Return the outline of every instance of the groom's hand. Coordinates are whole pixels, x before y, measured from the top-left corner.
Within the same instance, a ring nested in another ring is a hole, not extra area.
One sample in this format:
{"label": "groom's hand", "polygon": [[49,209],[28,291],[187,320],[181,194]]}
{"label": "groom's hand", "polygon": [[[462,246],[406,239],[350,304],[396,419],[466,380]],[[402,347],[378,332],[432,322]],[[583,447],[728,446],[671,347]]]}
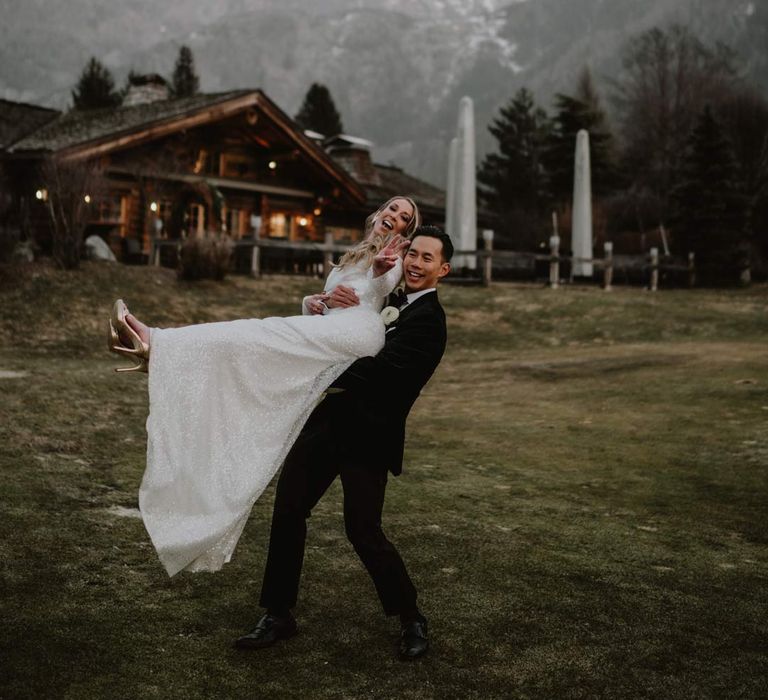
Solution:
{"label": "groom's hand", "polygon": [[325,303],[328,308],[346,308],[359,305],[360,301],[354,289],[343,285],[337,285],[329,294]]}

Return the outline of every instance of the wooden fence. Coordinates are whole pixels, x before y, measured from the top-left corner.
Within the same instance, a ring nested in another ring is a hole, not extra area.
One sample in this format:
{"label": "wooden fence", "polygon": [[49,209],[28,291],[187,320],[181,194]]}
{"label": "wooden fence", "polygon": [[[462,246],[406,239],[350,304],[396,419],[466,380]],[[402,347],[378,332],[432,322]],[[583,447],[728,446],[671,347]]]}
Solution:
{"label": "wooden fence", "polygon": [[[550,254],[497,250],[493,250],[492,239],[485,238],[483,250],[455,250],[454,258],[475,257],[479,274],[474,279],[486,286],[490,284],[493,278],[494,264],[515,267],[531,267],[539,263],[547,263],[549,268],[548,285],[555,290],[562,282],[561,267],[565,263],[570,263],[570,281],[573,281],[573,262],[589,263],[602,272],[602,287],[607,290],[612,289],[615,269],[631,269],[640,272],[648,281],[647,286],[653,292],[659,288],[660,272],[676,272],[686,274],[688,286],[695,286],[696,277],[694,253],[689,253],[687,262],[676,261],[670,256],[660,256],[657,248],[651,248],[649,255],[614,255],[611,242],[605,243],[603,258],[579,258],[559,254],[559,241],[551,241]],[[305,262],[302,268],[294,271],[322,276],[329,269],[335,257],[344,254],[351,246],[334,242],[332,235],[328,234],[324,242],[299,242],[274,239],[254,238],[242,239],[234,243],[236,251],[250,252],[250,274],[258,277],[262,272],[263,250],[283,250],[303,255]],[[171,248],[177,255],[182,243],[178,240],[152,239],[148,264],[161,265],[162,250]]]}

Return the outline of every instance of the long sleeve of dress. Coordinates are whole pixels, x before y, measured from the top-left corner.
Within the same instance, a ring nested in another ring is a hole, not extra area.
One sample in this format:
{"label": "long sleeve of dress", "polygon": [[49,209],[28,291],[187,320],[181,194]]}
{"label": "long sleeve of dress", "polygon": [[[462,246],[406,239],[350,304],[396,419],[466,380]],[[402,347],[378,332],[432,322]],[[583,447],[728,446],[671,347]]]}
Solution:
{"label": "long sleeve of dress", "polygon": [[[382,308],[385,298],[397,285],[401,280],[403,267],[402,260],[398,259],[391,269],[378,277],[374,277],[373,266],[361,270],[359,266],[350,266],[349,269],[334,267],[327,278],[324,287],[324,293],[330,293],[338,285],[346,285],[354,288],[360,299],[360,303],[371,307],[378,311]],[[311,315],[308,305],[311,294],[302,299],[302,315]]]}
{"label": "long sleeve of dress", "polygon": [[373,277],[373,268],[371,267],[368,274],[371,276],[372,281],[371,283],[372,293],[377,296],[383,298],[390,294],[401,280],[403,272],[403,264],[402,259],[398,258],[394,266],[386,273],[377,277]]}
{"label": "long sleeve of dress", "polygon": [[[335,287],[333,280],[338,277],[338,268],[333,267],[326,280],[324,287],[324,293],[326,293]],[[307,295],[302,300],[302,315],[312,315],[308,305],[309,301],[313,295]],[[324,313],[327,313],[327,309]]]}
{"label": "long sleeve of dress", "polygon": [[312,295],[308,295],[303,298],[302,303],[301,309],[304,316],[312,315],[308,305],[309,300],[311,299]]}

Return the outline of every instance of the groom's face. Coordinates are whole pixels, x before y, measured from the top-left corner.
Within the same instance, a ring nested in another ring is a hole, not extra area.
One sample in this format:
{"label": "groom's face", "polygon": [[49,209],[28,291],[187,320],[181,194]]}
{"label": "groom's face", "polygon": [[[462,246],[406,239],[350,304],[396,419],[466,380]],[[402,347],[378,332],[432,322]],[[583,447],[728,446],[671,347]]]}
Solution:
{"label": "groom's face", "polygon": [[404,259],[405,292],[410,293],[436,287],[440,279],[450,271],[450,263],[443,261],[443,250],[442,243],[439,239],[429,236],[416,236],[411,243]]}

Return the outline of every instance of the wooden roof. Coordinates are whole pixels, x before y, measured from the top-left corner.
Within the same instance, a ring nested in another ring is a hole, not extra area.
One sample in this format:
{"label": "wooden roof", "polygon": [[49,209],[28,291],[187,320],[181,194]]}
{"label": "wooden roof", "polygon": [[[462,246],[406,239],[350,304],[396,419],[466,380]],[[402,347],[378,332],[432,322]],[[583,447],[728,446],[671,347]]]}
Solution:
{"label": "wooden roof", "polygon": [[399,194],[413,197],[421,209],[428,210],[434,217],[437,213],[444,214],[446,196],[444,191],[426,182],[408,174],[398,167],[374,164],[374,168],[378,173],[381,184],[367,186],[366,190],[370,204],[379,203],[391,197]]}
{"label": "wooden roof", "polygon": [[0,150],[5,150],[29,134],[55,119],[61,113],[57,110],[8,100],[0,99]]}
{"label": "wooden roof", "polygon": [[146,143],[170,134],[213,123],[251,109],[267,118],[278,131],[354,200],[361,204],[366,200],[365,190],[343,168],[332,160],[319,145],[305,135],[289,116],[285,113],[260,90],[237,90],[223,93],[197,95],[186,98],[164,100],[135,105],[96,110],[67,112],[13,144],[8,152],[18,156],[31,156],[52,153],[74,159],[95,157]]}
{"label": "wooden roof", "polygon": [[197,96],[175,100],[165,100],[129,106],[82,111],[72,110],[61,115],[55,120],[16,143],[10,151],[15,154],[34,152],[76,153],[83,150],[90,151],[94,146],[102,145],[106,151],[131,143],[131,137],[138,131],[144,131],[149,125],[164,126],[174,130],[174,124],[184,117],[214,108],[235,98],[247,95],[251,91],[235,91],[231,92]]}

